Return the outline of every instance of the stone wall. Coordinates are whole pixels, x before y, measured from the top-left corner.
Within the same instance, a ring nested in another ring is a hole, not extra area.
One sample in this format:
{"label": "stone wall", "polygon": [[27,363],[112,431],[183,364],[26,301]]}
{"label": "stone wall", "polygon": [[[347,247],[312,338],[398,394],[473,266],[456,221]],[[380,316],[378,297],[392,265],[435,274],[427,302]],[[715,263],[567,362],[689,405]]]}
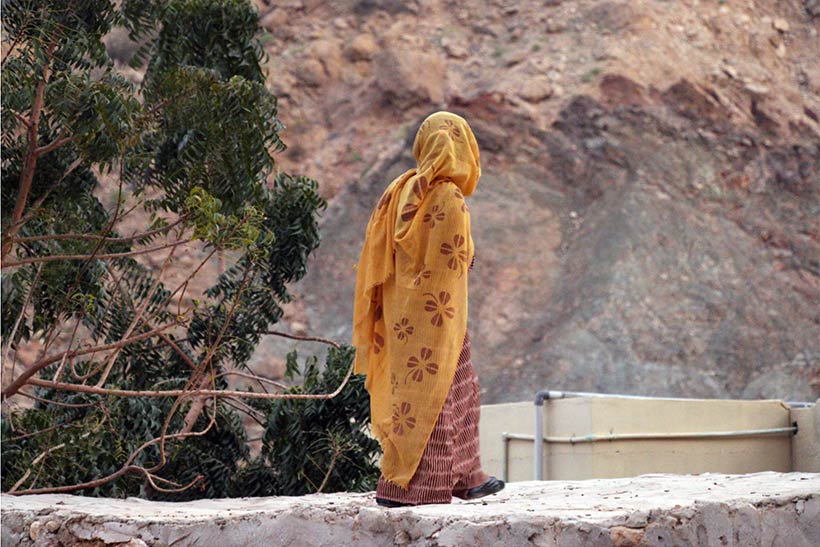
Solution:
{"label": "stone wall", "polygon": [[138,499],[116,500],[57,495],[14,497],[2,495],[2,547],[21,546],[133,547],[196,546],[230,547],[309,546],[524,546],[575,547],[581,545],[608,547],[648,546],[815,547],[820,539],[820,474],[767,472],[747,475],[644,475],[636,478],[514,483],[499,495],[475,501],[413,508],[384,509],[375,505],[372,493],[314,495],[297,498],[253,498],[172,503],[150,502]]}

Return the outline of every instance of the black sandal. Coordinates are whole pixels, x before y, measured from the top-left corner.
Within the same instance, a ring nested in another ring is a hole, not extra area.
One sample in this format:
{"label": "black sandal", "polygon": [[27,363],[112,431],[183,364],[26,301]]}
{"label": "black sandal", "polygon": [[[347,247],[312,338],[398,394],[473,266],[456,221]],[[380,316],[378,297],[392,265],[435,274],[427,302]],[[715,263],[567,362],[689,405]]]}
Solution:
{"label": "black sandal", "polygon": [[494,494],[504,489],[505,485],[504,481],[492,476],[482,484],[458,493],[453,492],[455,496],[465,500],[472,500],[477,499]]}
{"label": "black sandal", "polygon": [[398,502],[382,498],[376,497],[376,503],[381,506],[391,508],[403,507],[407,506],[411,506],[414,504],[404,503]]}

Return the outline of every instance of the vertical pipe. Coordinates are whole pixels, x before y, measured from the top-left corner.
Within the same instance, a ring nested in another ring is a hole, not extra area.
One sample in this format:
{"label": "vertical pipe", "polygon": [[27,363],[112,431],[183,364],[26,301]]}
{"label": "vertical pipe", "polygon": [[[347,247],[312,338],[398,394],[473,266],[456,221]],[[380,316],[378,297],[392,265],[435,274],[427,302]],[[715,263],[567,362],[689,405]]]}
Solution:
{"label": "vertical pipe", "polygon": [[535,421],[534,444],[535,445],[534,454],[535,480],[544,480],[543,466],[544,452],[543,443],[544,435],[543,417],[544,411],[544,402],[553,398],[563,398],[567,393],[558,391],[552,392],[548,390],[541,390],[536,393],[535,398]]}
{"label": "vertical pipe", "polygon": [[505,483],[509,482],[508,475],[508,455],[509,437],[507,436],[507,432],[502,432],[502,473],[502,479]]}
{"label": "vertical pipe", "polygon": [[543,480],[543,401],[540,405],[536,401],[535,413],[535,433],[534,437],[535,449],[534,455],[535,475],[535,480]]}
{"label": "vertical pipe", "polygon": [[535,480],[543,480],[543,422],[544,400],[549,399],[549,391],[544,391],[536,392],[535,403],[535,413],[534,452]]}

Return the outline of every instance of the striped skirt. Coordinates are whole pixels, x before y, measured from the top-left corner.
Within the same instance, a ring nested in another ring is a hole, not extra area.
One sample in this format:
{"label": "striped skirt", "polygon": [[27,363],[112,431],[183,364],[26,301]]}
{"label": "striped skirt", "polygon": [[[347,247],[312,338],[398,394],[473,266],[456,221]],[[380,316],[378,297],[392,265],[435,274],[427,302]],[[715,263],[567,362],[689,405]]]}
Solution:
{"label": "striped skirt", "polygon": [[481,469],[479,454],[479,422],[480,406],[478,381],[471,359],[470,340],[468,332],[464,340],[452,385],[417,469],[406,490],[380,477],[376,493],[377,497],[402,503],[415,504],[450,503],[453,495],[457,495],[486,481],[488,477]]}

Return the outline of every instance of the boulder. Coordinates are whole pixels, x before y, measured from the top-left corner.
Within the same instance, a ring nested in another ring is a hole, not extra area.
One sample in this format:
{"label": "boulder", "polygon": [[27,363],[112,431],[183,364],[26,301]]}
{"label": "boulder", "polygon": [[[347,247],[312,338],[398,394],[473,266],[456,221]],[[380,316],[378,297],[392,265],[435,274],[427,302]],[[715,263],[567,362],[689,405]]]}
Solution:
{"label": "boulder", "polygon": [[528,102],[537,103],[549,98],[553,93],[552,85],[548,77],[544,75],[537,75],[522,80],[517,90],[517,95]]}
{"label": "boulder", "polygon": [[349,59],[353,61],[368,61],[372,59],[373,55],[377,52],[378,46],[374,37],[370,34],[365,33],[357,36],[353,39],[346,49],[346,54]]}
{"label": "boulder", "polygon": [[377,54],[374,58],[374,74],[376,84],[389,102],[396,106],[407,107],[418,104],[438,104],[443,101],[446,82],[446,62],[436,53],[419,51],[403,45],[392,45]]}

